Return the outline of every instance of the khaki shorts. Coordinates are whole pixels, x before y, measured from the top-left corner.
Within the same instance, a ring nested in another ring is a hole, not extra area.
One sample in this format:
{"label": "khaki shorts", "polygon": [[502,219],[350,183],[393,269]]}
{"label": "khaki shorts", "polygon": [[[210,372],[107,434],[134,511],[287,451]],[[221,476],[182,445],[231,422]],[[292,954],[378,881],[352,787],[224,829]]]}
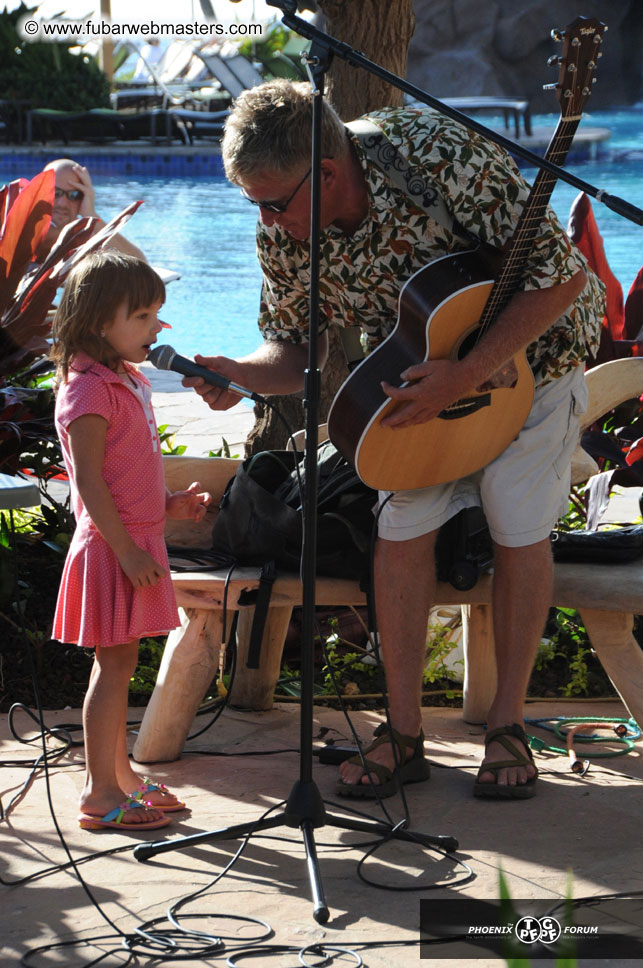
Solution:
{"label": "khaki shorts", "polygon": [[464,507],[483,506],[493,541],[504,546],[520,548],[546,539],[561,515],[567,513],[570,485],[571,459],[579,439],[579,417],[587,408],[587,389],[582,365],[577,367],[536,391],[530,415],[519,434],[500,455],[485,468],[466,478],[443,485],[397,492],[381,507],[390,492],[380,492],[379,536],[390,541],[404,541],[435,531]]}

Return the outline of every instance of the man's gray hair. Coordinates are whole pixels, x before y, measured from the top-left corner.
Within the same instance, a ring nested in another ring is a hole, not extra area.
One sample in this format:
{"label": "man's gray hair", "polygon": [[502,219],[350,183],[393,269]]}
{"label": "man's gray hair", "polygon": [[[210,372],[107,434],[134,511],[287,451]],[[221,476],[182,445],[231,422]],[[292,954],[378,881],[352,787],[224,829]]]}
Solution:
{"label": "man's gray hair", "polygon": [[[222,152],[226,176],[234,183],[242,182],[244,177],[265,171],[293,172],[309,164],[311,155],[312,92],[310,83],[277,79],[245,91],[236,100],[232,111],[225,123]],[[324,100],[322,123],[322,152],[325,157],[341,157],[347,148],[346,128],[334,109]]]}

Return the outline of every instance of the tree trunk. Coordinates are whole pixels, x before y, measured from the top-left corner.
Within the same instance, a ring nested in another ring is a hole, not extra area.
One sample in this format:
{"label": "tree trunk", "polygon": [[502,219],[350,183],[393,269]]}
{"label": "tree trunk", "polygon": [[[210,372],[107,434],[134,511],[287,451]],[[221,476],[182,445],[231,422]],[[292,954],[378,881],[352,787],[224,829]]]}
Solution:
{"label": "tree trunk", "polygon": [[[408,49],[415,27],[413,0],[321,0],[317,2],[326,18],[326,30],[328,34],[346,43],[380,66],[404,78],[406,74]],[[371,110],[385,106],[402,106],[403,92],[361,68],[353,67],[338,57],[333,58],[328,77],[328,96],[344,121],[351,120]]]}
{"label": "tree trunk", "polygon": [[[371,60],[402,77],[406,75],[407,51],[416,24],[412,0],[318,0],[318,5],[325,16],[327,33],[365,54]],[[344,121],[351,120],[369,111],[386,106],[402,105],[402,92],[382,80],[335,57],[329,70],[326,94]],[[319,422],[324,423],[333,398],[348,374],[348,370],[337,327],[331,325],[329,357],[323,372]],[[246,456],[265,449],[285,448],[287,437],[282,421],[275,416],[272,409],[255,404],[255,423],[246,442]],[[293,430],[301,429],[306,421],[301,394],[288,397],[269,397],[270,404],[279,410]]]}

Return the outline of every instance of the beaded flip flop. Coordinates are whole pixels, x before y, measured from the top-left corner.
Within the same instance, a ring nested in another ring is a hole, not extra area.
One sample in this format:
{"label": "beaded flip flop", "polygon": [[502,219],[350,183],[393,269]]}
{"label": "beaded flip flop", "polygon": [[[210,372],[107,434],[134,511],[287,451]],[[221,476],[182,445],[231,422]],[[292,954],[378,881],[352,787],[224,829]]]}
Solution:
{"label": "beaded flip flop", "polygon": [[86,813],[81,814],[78,818],[79,826],[86,830],[94,830],[106,828],[128,830],[142,830],[157,829],[170,824],[170,818],[164,816],[154,820],[143,820],[139,822],[128,823],[126,819],[128,812],[137,809],[149,809],[148,805],[132,797],[128,797],[124,802],[101,817]]}
{"label": "beaded flip flop", "polygon": [[174,797],[175,802],[165,805],[163,803],[155,804],[147,803],[146,806],[161,810],[165,813],[178,812],[187,809],[186,804],[174,796],[163,783],[156,783],[148,777],[144,777],[141,785],[129,796],[138,801],[142,801],[147,794],[154,792],[160,792],[167,796]]}

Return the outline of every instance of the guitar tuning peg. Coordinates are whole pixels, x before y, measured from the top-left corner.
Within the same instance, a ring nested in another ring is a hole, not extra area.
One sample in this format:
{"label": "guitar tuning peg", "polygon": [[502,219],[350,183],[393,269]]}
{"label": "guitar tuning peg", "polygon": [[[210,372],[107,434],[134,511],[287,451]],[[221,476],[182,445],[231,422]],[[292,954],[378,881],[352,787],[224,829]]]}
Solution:
{"label": "guitar tuning peg", "polygon": [[548,66],[554,66],[562,64],[562,56],[558,55],[553,55],[549,57],[547,62]]}
{"label": "guitar tuning peg", "polygon": [[553,28],[550,33],[551,38],[555,41],[561,42],[564,38],[565,34],[565,30],[558,28]]}

